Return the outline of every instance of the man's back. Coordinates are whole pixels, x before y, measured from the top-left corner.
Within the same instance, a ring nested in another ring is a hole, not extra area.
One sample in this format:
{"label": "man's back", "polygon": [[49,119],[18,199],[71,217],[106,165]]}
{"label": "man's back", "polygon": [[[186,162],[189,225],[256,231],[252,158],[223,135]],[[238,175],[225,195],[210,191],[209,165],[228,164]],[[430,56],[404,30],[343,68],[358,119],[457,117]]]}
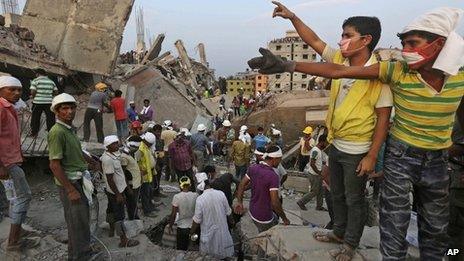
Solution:
{"label": "man's back", "polygon": [[123,120],[127,119],[127,113],[125,107],[125,99],[120,97],[116,97],[111,100],[111,107],[113,111],[115,119],[116,120]]}
{"label": "man's back", "polygon": [[279,178],[274,171],[272,167],[264,164],[255,164],[250,167],[246,176],[250,179],[251,183],[251,191],[250,212],[252,217],[257,220],[261,222],[266,222],[272,220],[273,216],[270,194],[270,191],[276,190],[277,192],[279,189]]}
{"label": "man's back", "polygon": [[192,223],[192,218],[195,212],[195,206],[198,195],[196,193],[192,192],[181,192],[173,196],[172,204],[173,206],[178,208],[179,216],[178,215],[177,226],[180,228],[190,228]]}
{"label": "man's back", "polygon": [[32,81],[30,89],[36,91],[36,94],[34,98],[33,103],[38,104],[51,104],[52,102],[54,92],[58,90],[55,84],[52,80],[45,76],[39,76]]}
{"label": "man's back", "polygon": [[199,132],[200,133],[196,133],[191,136],[191,141],[192,149],[195,150],[200,151],[204,151],[206,150],[206,146],[208,146],[208,139],[204,134]]}
{"label": "man's back", "polygon": [[106,93],[98,91],[93,91],[91,94],[87,107],[93,109],[102,110],[103,108],[103,104],[104,104],[107,97]]}

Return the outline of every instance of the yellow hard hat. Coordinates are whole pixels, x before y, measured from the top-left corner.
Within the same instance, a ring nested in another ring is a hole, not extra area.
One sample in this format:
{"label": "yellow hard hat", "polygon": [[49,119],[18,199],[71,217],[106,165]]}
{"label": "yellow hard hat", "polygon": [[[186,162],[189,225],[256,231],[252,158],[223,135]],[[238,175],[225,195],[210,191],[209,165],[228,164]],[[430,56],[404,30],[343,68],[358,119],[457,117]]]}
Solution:
{"label": "yellow hard hat", "polygon": [[303,130],[304,135],[305,134],[311,134],[313,131],[312,127],[308,126]]}
{"label": "yellow hard hat", "polygon": [[105,91],[108,87],[105,83],[101,82],[100,82],[95,85],[95,89],[102,92],[103,91]]}

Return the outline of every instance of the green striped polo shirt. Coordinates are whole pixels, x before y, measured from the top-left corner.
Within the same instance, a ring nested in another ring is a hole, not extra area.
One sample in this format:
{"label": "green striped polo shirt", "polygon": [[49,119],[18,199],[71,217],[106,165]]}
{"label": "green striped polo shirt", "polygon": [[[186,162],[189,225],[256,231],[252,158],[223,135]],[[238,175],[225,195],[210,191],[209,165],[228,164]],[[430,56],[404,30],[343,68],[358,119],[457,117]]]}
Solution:
{"label": "green striped polo shirt", "polygon": [[52,80],[45,76],[40,76],[31,81],[30,91],[31,90],[35,90],[36,94],[33,101],[34,104],[51,104],[52,102],[53,96],[53,92],[58,90],[55,84]]}

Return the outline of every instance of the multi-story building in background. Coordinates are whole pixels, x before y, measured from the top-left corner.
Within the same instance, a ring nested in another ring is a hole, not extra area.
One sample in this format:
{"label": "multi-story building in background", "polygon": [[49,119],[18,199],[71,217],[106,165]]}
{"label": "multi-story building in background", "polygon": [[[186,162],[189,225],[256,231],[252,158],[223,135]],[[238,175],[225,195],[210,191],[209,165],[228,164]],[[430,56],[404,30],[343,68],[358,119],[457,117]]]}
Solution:
{"label": "multi-story building in background", "polygon": [[[276,39],[269,42],[268,47],[271,52],[285,59],[300,62],[312,62],[317,60],[317,53],[299,37],[296,31],[291,30],[286,32],[286,36],[283,38]],[[309,88],[310,75],[295,72],[294,74],[286,73],[269,75],[268,82],[269,91],[275,92],[279,92],[292,90],[305,89]]]}
{"label": "multi-story building in background", "polygon": [[252,79],[229,79],[231,80],[226,80],[227,86],[227,95],[231,96],[232,97],[236,96],[240,93],[241,93],[245,96],[253,96],[255,93],[255,89],[254,80]]}
{"label": "multi-story building in background", "polygon": [[267,75],[257,74],[259,75],[255,75],[254,79],[255,89],[255,95],[259,94],[258,93],[258,92],[262,94],[263,93],[267,92],[268,88],[268,84],[269,76]]}

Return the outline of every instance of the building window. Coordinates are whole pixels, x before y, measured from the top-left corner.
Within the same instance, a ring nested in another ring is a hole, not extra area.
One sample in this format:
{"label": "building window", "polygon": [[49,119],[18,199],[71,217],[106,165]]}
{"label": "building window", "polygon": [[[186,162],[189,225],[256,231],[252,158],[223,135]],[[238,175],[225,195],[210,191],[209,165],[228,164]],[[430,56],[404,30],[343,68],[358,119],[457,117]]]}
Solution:
{"label": "building window", "polygon": [[309,58],[308,54],[303,54],[303,59],[308,59]]}
{"label": "building window", "polygon": [[290,45],[287,45],[287,47],[290,47]]}
{"label": "building window", "polygon": [[313,60],[316,60],[316,54],[313,54],[312,57]]}
{"label": "building window", "polygon": [[277,45],[276,48],[277,51],[281,50],[282,46],[281,45]]}
{"label": "building window", "polygon": [[231,82],[228,84],[232,85],[235,83]]}
{"label": "building window", "polygon": [[230,88],[229,91],[232,92],[235,90],[232,88]]}
{"label": "building window", "polygon": [[275,88],[280,88],[280,84],[275,84]]}
{"label": "building window", "polygon": [[307,88],[307,84],[302,84],[301,87],[303,88]]}
{"label": "building window", "polygon": [[303,47],[303,49],[308,49],[310,47],[306,44],[304,44]]}
{"label": "building window", "polygon": [[302,74],[302,79],[306,79],[307,78],[307,74]]}
{"label": "building window", "polygon": [[262,78],[262,76],[258,76],[258,80],[261,80]]}
{"label": "building window", "polygon": [[275,75],[276,79],[280,79],[281,77],[281,75],[279,74],[277,74]]}
{"label": "building window", "polygon": [[247,82],[244,84],[249,85],[250,85],[250,82]]}
{"label": "building window", "polygon": [[258,83],[258,87],[261,87],[263,85],[260,83]]}

